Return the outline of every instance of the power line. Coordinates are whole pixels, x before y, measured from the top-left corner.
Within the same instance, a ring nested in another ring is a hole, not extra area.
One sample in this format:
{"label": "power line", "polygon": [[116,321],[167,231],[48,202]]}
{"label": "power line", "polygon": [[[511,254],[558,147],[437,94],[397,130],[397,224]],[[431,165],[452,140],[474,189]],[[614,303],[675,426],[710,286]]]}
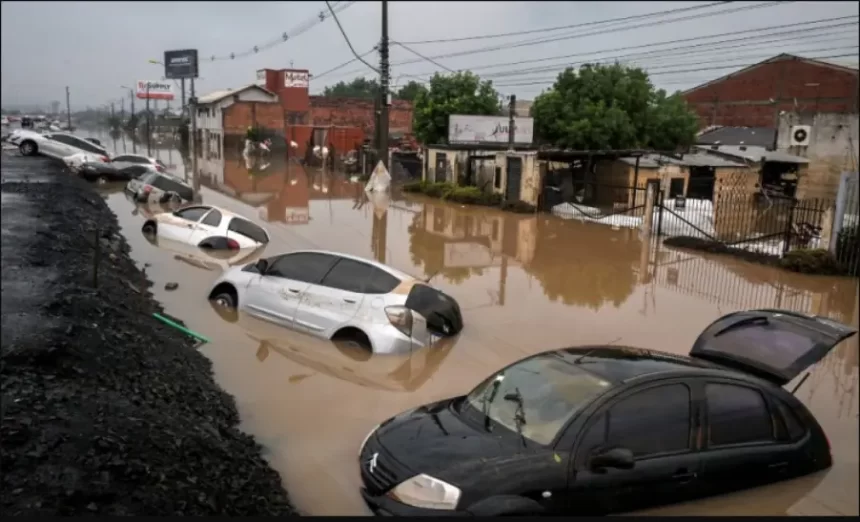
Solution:
{"label": "power line", "polygon": [[457,72],[452,69],[439,63],[431,58],[427,57],[422,54],[399,42],[393,42],[395,41],[391,42],[403,48],[409,52],[447,71],[452,73]]}
{"label": "power line", "polygon": [[[317,75],[312,75],[315,80],[323,76],[327,75],[355,62],[358,61],[358,57],[350,59],[350,60],[332,68],[321,73]],[[378,46],[374,46],[374,47],[358,56],[362,58],[375,51],[378,50]]]}
{"label": "power line", "polygon": [[[651,21],[646,24],[642,24],[622,27],[610,28],[603,31],[582,33],[578,32],[570,35],[521,41],[481,48],[430,56],[434,60],[491,52],[535,45],[591,36],[600,36],[611,33],[645,27],[649,28],[658,25],[708,17],[767,7],[772,7],[785,2],[767,2],[759,4],[747,5],[709,13],[705,13],[671,19]],[[421,59],[412,59],[394,63],[393,65],[405,65],[422,61]],[[352,74],[358,71],[353,71]]]}
{"label": "power line", "polygon": [[355,1],[350,1],[346,2],[336,2],[331,14],[327,14],[323,11],[295,27],[289,31],[283,33],[278,37],[260,45],[257,45],[248,50],[219,56],[213,55],[206,59],[209,62],[232,60],[247,57],[272,48],[286,42],[290,39],[301,35],[323,22],[335,13],[339,13],[347,9],[355,3]]}
{"label": "power line", "polygon": [[694,6],[678,9],[673,9],[639,15],[635,15],[597,21],[576,24],[503,33],[488,34],[475,36],[431,40],[411,41],[401,42],[401,44],[418,45],[442,43],[447,43],[515,36],[539,33],[545,33],[560,30],[577,28],[603,24],[607,24],[628,21],[636,19],[643,19],[668,14],[709,8],[715,6],[731,3],[727,1],[720,1],[707,4]]}
{"label": "power line", "polygon": [[325,1],[325,2],[340,31],[348,46],[350,50],[355,57],[356,60],[360,61],[372,70],[380,74],[380,70],[373,66],[363,59],[361,55],[356,52],[336,15],[334,10],[328,0]]}
{"label": "power line", "polygon": [[[614,52],[641,49],[651,47],[705,40],[727,36],[754,33],[750,36],[741,38],[734,38],[712,42],[705,42],[693,45],[687,45],[666,49],[657,49],[650,52],[662,52],[676,49],[685,50],[719,45],[724,43],[746,41],[785,35],[792,37],[807,33],[833,29],[848,26],[857,27],[857,15],[847,16],[772,26],[694,37],[643,44],[596,51],[585,52],[524,60],[466,67],[470,70],[478,70],[499,67],[520,65]],[[843,20],[854,18],[854,22],[846,22],[823,26],[795,29],[801,26]],[[760,31],[769,31],[789,28],[794,29],[762,35]],[[416,73],[420,76],[433,73]]]}
{"label": "power line", "polygon": [[[658,75],[717,70],[728,69],[735,69],[748,67],[756,65],[762,62],[739,64],[722,66],[687,69],[671,71],[660,71],[653,73],[648,73],[649,77]],[[494,84],[494,86],[509,87],[514,87],[536,85],[545,85],[555,80],[544,80],[542,81],[536,81],[516,83],[498,84]],[[812,57],[803,57],[808,59],[819,60],[839,58],[850,57],[856,57],[857,53],[844,54]]]}

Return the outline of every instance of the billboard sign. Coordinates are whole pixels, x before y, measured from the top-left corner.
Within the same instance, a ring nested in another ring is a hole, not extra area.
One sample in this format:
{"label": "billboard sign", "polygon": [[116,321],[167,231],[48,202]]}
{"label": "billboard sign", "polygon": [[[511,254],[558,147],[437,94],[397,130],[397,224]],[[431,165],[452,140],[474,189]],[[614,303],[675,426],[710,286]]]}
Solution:
{"label": "billboard sign", "polygon": [[[494,144],[506,144],[509,140],[508,130],[509,124],[509,118],[505,116],[487,116],[449,115],[448,142],[452,144],[463,143],[479,144],[483,143]],[[533,141],[533,134],[534,122],[533,118],[517,117],[514,121],[514,143],[521,145],[530,145]]]}
{"label": "billboard sign", "polygon": [[309,88],[309,72],[303,71],[287,70],[285,73],[285,81],[284,86],[287,88]]}
{"label": "billboard sign", "polygon": [[173,83],[164,81],[144,81],[142,80],[137,82],[136,95],[137,99],[171,100],[175,98],[173,90]]}
{"label": "billboard sign", "polygon": [[168,79],[187,79],[198,78],[198,53],[196,49],[186,49],[182,50],[165,51],[164,55],[165,77]]}
{"label": "billboard sign", "polygon": [[265,87],[266,85],[266,72],[265,68],[260,70],[256,71],[256,78],[255,85],[262,86],[260,87]]}

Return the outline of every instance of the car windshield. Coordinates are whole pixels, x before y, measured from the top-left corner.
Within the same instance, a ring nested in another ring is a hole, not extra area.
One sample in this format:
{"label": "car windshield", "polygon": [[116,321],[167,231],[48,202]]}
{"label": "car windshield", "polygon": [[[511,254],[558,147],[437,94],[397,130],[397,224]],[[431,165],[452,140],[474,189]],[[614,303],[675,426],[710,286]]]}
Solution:
{"label": "car windshield", "polygon": [[485,381],[468,394],[466,401],[473,408],[485,416],[485,429],[492,431],[494,424],[498,424],[522,437],[542,445],[549,445],[573,415],[610,387],[611,383],[554,354],[550,353],[536,356],[510,366]]}

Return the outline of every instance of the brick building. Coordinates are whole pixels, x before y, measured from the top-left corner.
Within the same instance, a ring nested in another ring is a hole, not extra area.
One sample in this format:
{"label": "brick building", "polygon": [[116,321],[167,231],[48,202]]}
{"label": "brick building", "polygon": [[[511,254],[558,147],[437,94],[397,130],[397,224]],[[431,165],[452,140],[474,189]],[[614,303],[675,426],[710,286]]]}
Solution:
{"label": "brick building", "polygon": [[858,92],[860,88],[857,69],[787,54],[782,54],[683,92],[683,97],[698,114],[701,128],[715,125],[726,126],[777,128],[780,112],[848,114],[858,112]]}

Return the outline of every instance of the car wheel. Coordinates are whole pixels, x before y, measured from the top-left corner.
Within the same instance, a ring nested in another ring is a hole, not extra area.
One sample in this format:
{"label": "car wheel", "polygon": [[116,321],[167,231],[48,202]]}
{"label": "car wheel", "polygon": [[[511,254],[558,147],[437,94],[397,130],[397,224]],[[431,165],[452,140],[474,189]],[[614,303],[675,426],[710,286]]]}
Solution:
{"label": "car wheel", "polygon": [[352,353],[351,358],[361,355],[357,358],[362,358],[369,359],[373,354],[372,345],[366,334],[359,330],[354,328],[346,328],[333,335],[332,340],[336,346]]}
{"label": "car wheel", "polygon": [[36,154],[38,150],[37,146],[34,142],[30,141],[25,141],[19,146],[19,150],[23,156],[31,156]]}
{"label": "car wheel", "polygon": [[220,307],[228,309],[235,309],[237,304],[235,296],[230,292],[223,291],[219,293],[213,297],[212,301]]}
{"label": "car wheel", "polygon": [[154,222],[150,221],[148,221],[143,225],[142,230],[142,232],[146,235],[155,235],[157,232],[157,226]]}

